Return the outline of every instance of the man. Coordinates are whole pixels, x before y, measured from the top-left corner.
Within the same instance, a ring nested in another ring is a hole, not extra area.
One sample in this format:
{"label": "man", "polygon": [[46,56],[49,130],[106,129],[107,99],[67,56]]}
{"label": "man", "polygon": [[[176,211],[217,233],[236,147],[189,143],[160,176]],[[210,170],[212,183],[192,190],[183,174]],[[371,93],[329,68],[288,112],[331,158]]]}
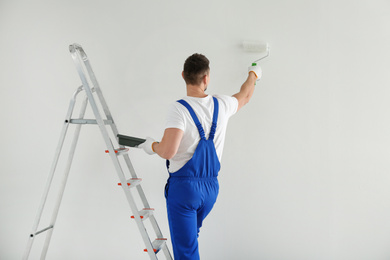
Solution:
{"label": "man", "polygon": [[260,66],[250,66],[248,75],[239,92],[232,96],[226,96],[222,95],[212,96],[205,94],[210,78],[209,60],[203,54],[194,54],[186,59],[182,75],[186,83],[187,96],[171,105],[168,113],[165,131],[161,143],[149,138],[139,146],[149,154],[157,153],[161,157],[167,160],[167,167],[170,176],[165,189],[168,217],[175,260],[199,259],[198,244],[198,235],[204,219],[210,212],[217,198],[219,187],[217,177],[219,171],[227,124],[230,117],[243,107],[251,98],[254,91],[256,80],[260,79],[262,72]]}

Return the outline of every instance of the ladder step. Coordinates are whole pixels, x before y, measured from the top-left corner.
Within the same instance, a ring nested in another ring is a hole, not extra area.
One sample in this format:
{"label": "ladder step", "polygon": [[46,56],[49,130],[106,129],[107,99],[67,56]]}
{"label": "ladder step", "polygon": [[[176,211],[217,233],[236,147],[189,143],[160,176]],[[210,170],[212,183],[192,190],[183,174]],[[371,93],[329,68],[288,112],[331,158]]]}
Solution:
{"label": "ladder step", "polygon": [[[68,122],[72,124],[97,124],[97,120],[95,119],[70,119],[69,121],[67,120],[64,122],[68,123]],[[113,121],[111,120],[103,120],[103,121],[105,125],[109,125],[113,124]]]}
{"label": "ladder step", "polygon": [[[121,155],[127,153],[129,150],[129,148],[116,148],[118,149],[114,149],[116,155]],[[105,150],[105,153],[109,153],[109,150]]]}
{"label": "ladder step", "polygon": [[[128,179],[127,182],[127,186],[129,186],[131,188],[136,186],[140,184],[142,180],[141,178],[130,178],[132,179]],[[119,186],[123,185],[121,184],[123,183],[118,183]]]}
{"label": "ladder step", "polygon": [[[139,212],[140,218],[143,220],[147,219],[147,218],[153,214],[154,208],[145,208],[140,211]],[[135,218],[134,215],[130,217],[134,219]]]}
{"label": "ladder step", "polygon": [[[160,251],[165,244],[167,240],[167,238],[155,238],[157,239],[153,241],[152,244],[153,249],[156,254]],[[148,252],[147,249],[144,249],[144,252]]]}

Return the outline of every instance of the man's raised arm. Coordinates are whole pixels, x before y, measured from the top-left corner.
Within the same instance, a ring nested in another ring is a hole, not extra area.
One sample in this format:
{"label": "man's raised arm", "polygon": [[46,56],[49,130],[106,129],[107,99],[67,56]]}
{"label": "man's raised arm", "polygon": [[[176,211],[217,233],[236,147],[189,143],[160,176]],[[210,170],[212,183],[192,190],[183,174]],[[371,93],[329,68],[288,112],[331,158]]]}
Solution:
{"label": "man's raised arm", "polygon": [[254,91],[255,87],[256,80],[260,79],[262,75],[262,71],[260,67],[261,66],[253,66],[249,67],[249,72],[248,77],[241,87],[240,91],[232,96],[238,100],[238,106],[237,111],[239,111],[244,105],[248,103],[252,96]]}

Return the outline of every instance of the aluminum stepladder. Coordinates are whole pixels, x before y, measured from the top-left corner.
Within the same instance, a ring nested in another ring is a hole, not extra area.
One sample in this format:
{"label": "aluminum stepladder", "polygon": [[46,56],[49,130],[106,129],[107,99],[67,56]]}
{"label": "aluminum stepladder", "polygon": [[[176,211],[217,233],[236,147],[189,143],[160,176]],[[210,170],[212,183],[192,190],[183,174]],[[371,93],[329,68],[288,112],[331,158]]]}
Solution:
{"label": "aluminum stepladder", "polygon": [[[131,162],[125,146],[118,144],[118,148],[114,148],[113,143],[118,143],[118,141],[112,142],[109,132],[107,128],[111,129],[112,133],[115,137],[119,134],[117,128],[106,103],[87,56],[82,47],[76,43],[69,46],[70,52],[81,80],[83,84],[74,93],[71,99],[68,111],[66,116],[49,175],[33,226],[32,231],[29,236],[27,246],[22,259],[28,259],[36,235],[46,232],[46,236],[41,255],[41,259],[45,259],[47,254],[48,249],[68,177],[78,139],[82,125],[89,124],[94,124],[98,125],[106,145],[108,153],[114,165],[120,181],[119,185],[122,187],[131,210],[144,242],[146,246],[145,250],[151,259],[157,260],[157,253],[163,251],[166,259],[172,260],[173,259],[168,248],[166,238],[164,238],[147,200],[140,183],[142,181],[137,176]],[[51,219],[49,226],[38,231],[38,227],[47,198],[64,142],[69,124],[75,124],[76,127],[71,145],[68,159],[65,169],[57,199],[55,203]],[[84,90],[86,95],[80,108],[79,118],[74,119],[72,116],[76,101],[77,95]],[[144,223],[146,219],[150,220],[151,225],[155,233],[156,238],[152,243]],[[123,170],[118,156],[123,156],[131,177],[127,179]],[[88,103],[92,109],[95,119],[85,119],[84,117]],[[133,193],[138,193],[139,197],[142,202],[144,208],[140,211],[137,207]],[[100,106],[103,110],[105,118],[101,115],[96,101],[100,101]]]}

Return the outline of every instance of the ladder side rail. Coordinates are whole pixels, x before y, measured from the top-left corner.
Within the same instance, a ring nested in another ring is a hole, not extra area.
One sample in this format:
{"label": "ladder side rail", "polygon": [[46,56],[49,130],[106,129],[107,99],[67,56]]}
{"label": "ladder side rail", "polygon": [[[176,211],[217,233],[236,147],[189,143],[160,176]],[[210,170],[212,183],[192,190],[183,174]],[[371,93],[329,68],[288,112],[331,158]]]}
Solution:
{"label": "ladder side rail", "polygon": [[166,242],[163,247],[162,249],[166,259],[169,260],[173,260],[172,255],[171,256],[170,251],[168,247],[167,242]]}
{"label": "ladder side rail", "polygon": [[147,249],[150,259],[155,260],[157,260],[157,257],[154,251],[152,244],[152,242],[149,237],[148,233],[140,216],[134,199],[131,194],[130,188],[126,186],[128,185],[121,184],[122,188],[125,194],[131,208],[133,215],[142,237],[145,245]]}
{"label": "ladder side rail", "polygon": [[[83,62],[91,81],[95,91],[99,99],[106,117],[107,119],[112,121],[112,125],[111,123],[110,126],[115,137],[117,142],[117,136],[119,133],[112,115],[110,111],[107,103],[103,95],[103,93],[98,82],[89,60],[87,56],[83,50],[81,46],[80,45],[81,51],[81,55],[84,57]],[[132,178],[138,178],[134,170],[130,171]],[[119,145],[120,148],[125,148],[125,146]],[[132,165],[131,168],[133,169]]]}
{"label": "ladder side rail", "polygon": [[[81,54],[76,52],[76,55],[71,55],[74,59],[75,64],[81,80],[88,97],[90,104],[105,142],[119,178],[133,214],[134,214],[137,224],[143,239],[148,251],[149,256],[152,260],[157,259],[153,249],[152,244],[150,240],[146,230],[142,222],[140,217],[134,200],[131,194],[129,189],[127,189],[127,183],[122,169],[119,163],[119,161],[116,155],[107,131],[104,124],[103,120],[100,114],[96,103],[91,90],[87,79],[82,66],[83,61]],[[94,86],[96,93],[98,90],[97,86]]]}
{"label": "ladder side rail", "polygon": [[[75,44],[75,48],[73,50],[71,44],[70,48],[73,60],[80,78],[82,82],[86,93],[90,102],[91,107],[95,116],[97,123],[100,129],[111,157],[115,156],[115,152],[111,142],[106,128],[105,127],[104,120],[100,114],[97,104],[93,95],[93,89],[97,93],[101,93],[101,91],[95,77],[88,60],[88,58],[85,53],[81,46]],[[111,115],[108,109],[107,105],[104,107],[107,109],[106,114]],[[116,125],[112,118],[106,118],[112,121],[112,125]],[[91,80],[92,85],[91,89],[88,79]],[[94,80],[92,82],[91,75],[93,75]],[[86,72],[82,65],[87,69],[87,74]],[[121,168],[119,172],[123,172]],[[103,97],[104,104],[105,101]],[[100,102],[101,101],[99,97]]]}
{"label": "ladder side rail", "polygon": [[[110,111],[99,86],[88,60],[84,61],[86,63],[86,67],[91,76],[91,80],[93,83],[97,94],[101,102],[104,111],[108,120],[112,120],[113,122],[113,117],[111,116]],[[159,238],[163,238],[163,235],[153,214],[149,217],[149,218],[153,228],[158,239]],[[143,190],[141,185],[137,185],[137,187],[136,187],[144,207],[145,208],[150,208],[149,202],[147,201],[146,196]],[[138,178],[130,159],[127,153],[126,155],[125,153],[124,158],[129,170],[132,177],[133,178]],[[119,132],[118,131],[114,122],[113,124],[111,124],[112,129],[115,136],[116,137]],[[122,148],[125,146],[121,147]]]}
{"label": "ladder side rail", "polygon": [[33,243],[36,233],[38,227],[42,216],[43,210],[45,206],[50,189],[61,153],[66,135],[69,125],[70,120],[73,113],[74,108],[76,101],[77,96],[82,90],[84,86],[80,86],[74,93],[70,101],[69,107],[66,115],[64,123],[57,146],[46,184],[44,190],[39,207],[38,208],[30,236],[22,259],[27,260],[29,256]]}
{"label": "ladder side rail", "polygon": [[[80,45],[82,53],[80,54],[83,59],[82,59],[88,74],[92,83],[94,87],[94,89],[101,103],[104,112],[106,116],[107,120],[111,120],[113,123],[110,125],[114,134],[116,139],[119,133],[110,111],[104,97],[99,84],[94,73],[91,65],[88,58],[83,50]],[[136,174],[129,157],[127,153],[124,157],[132,178],[138,178],[137,174]],[[141,198],[144,203],[144,207],[146,208],[150,208],[150,207],[142,190],[143,197]],[[125,146],[120,145],[120,148],[124,148]],[[140,187],[140,185],[137,186]]]}
{"label": "ladder side rail", "polygon": [[[78,123],[75,130],[74,135],[68,157],[68,160],[64,171],[63,178],[61,182],[60,190],[58,192],[57,199],[53,211],[50,223],[51,229],[48,230],[45,240],[41,255],[41,260],[44,260],[46,257],[48,249],[56,221],[61,203],[64,193],[69,174],[74,156],[75,151],[79,137],[82,125]],[[79,119],[85,118],[84,117],[88,101],[87,95],[83,102],[80,110]]]}
{"label": "ladder side rail", "polygon": [[[103,94],[100,88],[94,73],[88,59],[84,61],[85,64],[94,86],[97,94],[100,100],[104,111],[108,120],[114,121],[107,104],[105,101]],[[154,215],[152,214],[149,218],[153,228],[158,239],[159,238],[164,238],[160,228]],[[147,201],[146,196],[143,190],[141,185],[137,185],[137,190],[144,207],[145,208],[150,208],[149,202]],[[130,159],[128,154],[124,154],[124,158],[129,170],[132,178],[138,178]],[[119,133],[116,127],[115,123],[111,124],[112,130],[116,138]],[[165,255],[169,254],[170,258],[167,259],[173,259],[170,255],[169,250],[164,250]],[[125,146],[121,146],[122,149]],[[152,252],[149,249],[148,252]]]}
{"label": "ladder side rail", "polygon": [[[136,187],[140,197],[143,204],[144,208],[151,208],[146,198],[146,196],[143,190],[141,185],[137,185],[137,187]],[[135,171],[132,164],[128,154],[124,154],[126,155],[123,155],[124,159],[133,178],[137,178],[136,175]],[[152,221],[153,226],[155,222],[156,226],[157,224],[157,228],[155,228],[155,230],[159,230],[159,232],[155,234],[161,234],[161,232],[153,215],[152,219],[154,219],[154,221]],[[161,237],[157,237],[160,238],[162,238],[162,234]]]}
{"label": "ladder side rail", "polygon": [[98,96],[104,112],[106,116],[107,120],[111,120],[113,122],[112,126],[115,137],[119,133],[117,129],[110,111],[104,97],[99,84],[96,77],[91,65],[89,59],[81,46],[77,46],[77,52],[79,59],[84,65],[87,71],[87,75],[88,75],[93,87],[94,88],[97,95]]}
{"label": "ladder side rail", "polygon": [[156,219],[155,218],[154,214],[153,214],[149,216],[149,219],[154,231],[156,235],[156,238],[160,239],[164,238],[160,228],[159,227],[159,226]]}
{"label": "ladder side rail", "polygon": [[[101,89],[94,72],[93,71],[92,67],[88,58],[87,58],[83,60],[83,61],[88,74],[93,85],[96,93],[99,99],[104,112],[107,119],[112,121],[112,125],[111,123],[110,126],[114,135],[117,141],[117,136],[119,133],[112,115],[110,111],[107,103],[104,97]],[[132,175],[133,178],[138,178],[134,171]],[[124,145],[119,147],[124,148]],[[85,51],[84,53],[85,57],[86,57]]]}
{"label": "ladder side rail", "polygon": [[154,215],[152,214],[149,218],[154,230],[156,234],[157,238],[164,238],[162,233],[159,227]]}
{"label": "ladder side rail", "polygon": [[[143,204],[144,208],[151,208],[144,192],[141,185],[137,185],[137,187],[136,187],[139,194],[139,196]],[[153,214],[149,217],[153,228],[157,236],[157,238],[163,238],[162,232],[161,231]],[[126,163],[132,176],[136,176],[135,171],[133,167],[129,157],[128,154],[125,154],[124,157]]]}
{"label": "ladder side rail", "polygon": [[[122,173],[120,177],[120,181],[124,186],[126,184],[126,180],[122,170],[120,166],[119,162],[116,157],[114,148],[104,123],[102,116],[101,116],[94,97],[84,70],[82,66],[83,60],[87,59],[87,58],[84,52],[80,53],[79,49],[76,49],[76,52],[72,54],[73,59],[80,78],[82,82],[89,101],[91,107],[95,116],[97,123],[102,134],[108,150],[109,154],[113,161],[116,169],[118,173]],[[97,91],[98,86],[93,86],[93,90]]]}
{"label": "ladder side rail", "polygon": [[[149,256],[153,259],[157,259],[153,249],[152,243],[141,219],[135,202],[128,187],[127,186],[127,182],[125,176],[121,167],[117,156],[115,153],[114,148],[109,137],[107,130],[104,125],[99,112],[92,93],[90,93],[90,100],[91,106],[96,118],[107,147],[109,151],[109,154],[114,165],[119,178],[126,197],[129,203],[131,209],[136,221],[142,237],[147,248]],[[96,92],[98,90],[95,88]],[[85,91],[88,92],[88,90]],[[139,187],[139,185],[136,186]]]}
{"label": "ladder side rail", "polygon": [[84,64],[90,79],[95,89],[96,93],[98,96],[102,106],[104,112],[107,117],[108,120],[113,120],[112,116],[104,97],[101,89],[94,73],[90,64],[89,60],[88,59],[84,61]]}
{"label": "ladder side rail", "polygon": [[[139,194],[141,200],[143,204],[144,208],[151,208],[148,201],[147,202],[146,196],[143,190],[141,185],[137,185],[137,187],[136,187]],[[138,178],[135,176],[137,176],[134,169],[128,154],[124,154],[123,156],[127,166],[133,178]]]}
{"label": "ladder side rail", "polygon": [[[128,168],[132,178],[138,178],[134,168],[131,162],[130,158],[128,154],[124,154],[123,157]],[[124,145],[123,147],[125,147]]]}
{"label": "ladder side rail", "polygon": [[[151,208],[148,201],[147,202],[146,196],[143,190],[141,185],[137,185],[137,187],[136,187],[139,194],[141,200],[143,204],[144,208]],[[161,231],[153,214],[149,217],[149,218],[157,236],[157,238],[163,238],[162,232]],[[125,154],[124,157],[126,163],[132,176],[135,175],[136,177],[135,171],[133,167],[129,157],[128,154]]]}
{"label": "ladder side rail", "polygon": [[[93,71],[88,58],[87,57],[81,46],[78,46],[78,61],[84,64],[85,69],[86,68],[88,75],[93,87],[97,94],[107,119],[112,121],[111,127],[116,139],[118,132],[117,128],[101,90],[98,82]],[[120,173],[124,176],[123,172],[120,166],[118,159],[110,148],[114,149],[108,135],[107,130],[103,124],[99,122],[98,118],[100,114],[96,106],[92,106],[92,100],[90,100],[91,105],[96,117],[104,138],[109,149],[110,156],[114,163],[114,165],[118,164],[117,171],[118,175],[122,183],[122,187],[127,197],[130,195],[130,199],[133,200],[129,190],[121,179]],[[148,253],[152,259],[158,259],[150,247],[152,246],[151,242],[146,230],[142,231],[141,226],[144,230],[144,226],[142,222],[137,224],[145,241],[147,247]],[[145,208],[150,208],[149,204],[143,191],[141,185],[137,185],[137,189]],[[158,238],[163,238],[161,231],[158,226],[157,222],[154,216],[152,214],[151,219],[152,225]],[[129,156],[126,153],[125,158],[126,163],[133,178],[137,178],[135,171],[131,163]],[[129,200],[130,205],[135,204],[132,210],[137,221],[141,221],[134,200],[132,204]],[[172,258],[167,247],[164,245],[163,250],[168,259],[172,259]],[[83,74],[85,78],[85,73],[81,73],[81,65],[79,70],[78,68],[80,77],[84,77],[81,75]],[[91,98],[94,100],[91,94]],[[74,58],[75,62],[77,60]],[[120,171],[118,171],[119,167]]]}
{"label": "ladder side rail", "polygon": [[[158,238],[162,238],[164,237],[160,228],[154,215],[152,214],[149,218],[151,224],[157,237]],[[137,189],[142,202],[144,206],[144,208],[150,208],[150,206],[146,198],[146,196],[141,186],[142,185],[137,185]],[[130,172],[132,177],[137,178],[136,175],[135,171],[132,164],[128,154],[124,154],[123,156],[126,163]],[[163,247],[163,251],[166,257],[166,259],[172,259],[172,257],[170,253],[168,248]]]}

